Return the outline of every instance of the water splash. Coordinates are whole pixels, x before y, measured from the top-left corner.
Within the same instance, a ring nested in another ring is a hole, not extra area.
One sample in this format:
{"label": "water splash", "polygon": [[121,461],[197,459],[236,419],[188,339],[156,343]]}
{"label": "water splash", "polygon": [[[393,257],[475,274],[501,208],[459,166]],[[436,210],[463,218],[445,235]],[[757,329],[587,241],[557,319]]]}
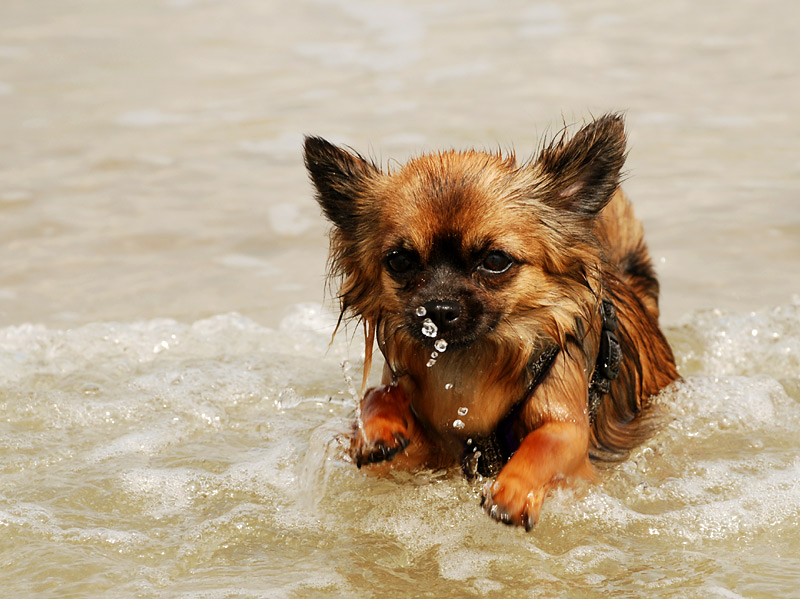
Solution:
{"label": "water splash", "polygon": [[356,419],[358,431],[362,436],[363,440],[367,441],[364,431],[364,425],[362,415],[361,402],[353,382],[351,371],[351,365],[349,360],[343,360],[341,366],[345,382],[347,386],[347,392],[352,396],[356,406]]}
{"label": "water splash", "polygon": [[341,367],[343,375],[344,380],[347,386],[347,391],[353,398],[357,405],[360,403],[358,395],[354,385],[352,376],[351,371],[352,368],[349,360],[343,360],[341,363]]}

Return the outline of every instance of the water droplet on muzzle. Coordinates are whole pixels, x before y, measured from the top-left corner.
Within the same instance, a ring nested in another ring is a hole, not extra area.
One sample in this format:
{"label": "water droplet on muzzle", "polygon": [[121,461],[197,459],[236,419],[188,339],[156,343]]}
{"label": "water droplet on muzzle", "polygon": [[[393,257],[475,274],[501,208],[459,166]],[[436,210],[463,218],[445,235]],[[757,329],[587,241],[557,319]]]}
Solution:
{"label": "water droplet on muzzle", "polygon": [[430,318],[426,318],[423,322],[421,331],[423,335],[431,338],[435,338],[438,334],[438,327]]}

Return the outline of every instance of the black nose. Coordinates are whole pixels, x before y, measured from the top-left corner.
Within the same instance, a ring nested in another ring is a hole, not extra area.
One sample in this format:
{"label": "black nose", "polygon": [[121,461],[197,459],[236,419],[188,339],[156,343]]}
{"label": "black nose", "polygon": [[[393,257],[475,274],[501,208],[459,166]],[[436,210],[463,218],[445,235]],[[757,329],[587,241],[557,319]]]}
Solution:
{"label": "black nose", "polygon": [[452,300],[432,300],[422,305],[425,309],[425,315],[432,320],[439,329],[444,330],[451,326],[457,321],[461,314],[461,306],[459,302]]}

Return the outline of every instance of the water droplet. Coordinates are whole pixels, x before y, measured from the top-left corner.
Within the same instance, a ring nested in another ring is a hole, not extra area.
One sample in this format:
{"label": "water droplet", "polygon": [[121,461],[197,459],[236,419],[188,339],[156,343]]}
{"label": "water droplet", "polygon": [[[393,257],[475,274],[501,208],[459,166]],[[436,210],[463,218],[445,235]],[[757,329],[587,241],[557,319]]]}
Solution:
{"label": "water droplet", "polygon": [[438,333],[438,327],[433,322],[430,318],[426,318],[423,322],[421,330],[422,334],[428,337],[435,338]]}
{"label": "water droplet", "polygon": [[432,358],[426,363],[426,366],[429,368],[433,366],[436,362],[436,359]]}
{"label": "water droplet", "polygon": [[425,316],[427,312],[425,307],[424,306],[420,306],[416,308],[415,313],[417,316],[421,317]]}
{"label": "water droplet", "polygon": [[458,410],[458,414],[461,416],[465,416],[468,412],[469,411],[467,407],[460,407]]}
{"label": "water droplet", "polygon": [[439,353],[435,351],[433,351],[430,356],[433,359],[435,359],[439,357]]}
{"label": "water droplet", "polygon": [[439,339],[434,343],[434,347],[440,352],[444,352],[448,346],[448,342],[444,339]]}
{"label": "water droplet", "polygon": [[465,427],[465,423],[461,420],[457,419],[453,421],[453,427],[456,429],[462,429]]}
{"label": "water droplet", "polygon": [[452,389],[454,385],[452,383],[448,383],[444,385],[446,390],[450,390]]}

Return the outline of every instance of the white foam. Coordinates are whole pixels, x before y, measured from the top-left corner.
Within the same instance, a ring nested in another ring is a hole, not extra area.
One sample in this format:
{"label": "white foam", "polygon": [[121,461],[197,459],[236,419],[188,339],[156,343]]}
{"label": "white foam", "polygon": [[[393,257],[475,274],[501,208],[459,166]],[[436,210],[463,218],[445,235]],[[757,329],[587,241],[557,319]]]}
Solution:
{"label": "white foam", "polygon": [[766,374],[776,378],[790,376],[798,377],[800,372],[800,304],[792,304],[744,314],[731,314],[716,310],[697,314],[686,320],[681,326],[669,331],[669,336],[674,346],[681,371],[686,374],[745,375]]}
{"label": "white foam", "polygon": [[706,437],[724,430],[744,432],[767,431],[772,432],[777,429],[794,429],[800,425],[800,415],[797,409],[797,403],[788,396],[783,386],[776,380],[766,376],[744,377],[740,376],[712,377],[695,376],[677,384],[660,398],[661,403],[669,408],[676,417],[669,427],[686,432],[694,438]]}
{"label": "white foam", "polygon": [[142,468],[132,469],[121,474],[119,478],[124,491],[133,498],[143,503],[148,514],[156,518],[163,518],[186,513],[191,507],[199,489],[205,485],[205,479],[201,473],[192,469],[172,467],[174,468]]}
{"label": "white foam", "polygon": [[[180,548],[165,563],[172,564],[237,556],[278,537],[326,546],[327,539],[346,539],[349,547],[364,544],[376,568],[395,569],[427,562],[445,585],[462,584],[466,594],[499,592],[532,573],[543,594],[554,594],[567,583],[636,594],[685,583],[697,586],[690,571],[725,550],[738,559],[750,559],[741,546],[794,540],[800,511],[800,460],[797,456],[800,404],[790,383],[798,378],[789,361],[777,365],[771,358],[771,345],[757,345],[765,325],[778,321],[758,315],[738,316],[749,329],[735,345],[752,354],[741,370],[758,365],[757,371],[688,376],[658,397],[664,426],[627,461],[601,473],[600,484],[578,491],[560,490],[547,500],[533,533],[496,525],[479,508],[481,481],[467,482],[458,471],[399,473],[377,478],[346,459],[354,402],[342,377],[341,362],[362,351],[359,334],[350,349],[351,330],[328,346],[337,317],[316,303],[294,306],[275,330],[233,313],[186,324],[170,320],[91,324],[66,331],[25,324],[0,330],[0,400],[9,427],[4,442],[9,448],[0,526],[11,533],[33,535],[37,542],[91,546],[138,555],[166,548],[165,541],[147,531],[169,524],[169,542]],[[679,359],[689,347],[695,364],[716,365],[721,331],[733,332],[732,320],[701,317],[677,333]],[[655,554],[662,563],[690,564],[661,578],[647,572]],[[344,592],[348,585],[324,567],[317,586]],[[781,321],[781,343],[796,343],[791,323]],[[354,360],[349,374],[358,381],[361,362]],[[40,481],[66,491],[54,502],[52,488]],[[73,490],[72,480],[86,485],[86,491]],[[31,498],[27,503],[10,499],[18,494]],[[71,514],[87,506],[77,522]],[[467,416],[457,407],[452,419]]]}
{"label": "white foam", "polygon": [[[667,391],[659,401],[669,424],[623,463],[607,474],[603,485],[594,489],[578,503],[581,507],[579,520],[612,530],[631,537],[662,536],[676,543],[701,544],[710,540],[725,541],[754,537],[776,527],[791,527],[800,514],[800,458],[792,457],[785,451],[794,445],[800,425],[800,405],[786,395],[779,383],[766,377],[693,377]],[[569,526],[578,525],[568,504],[553,502],[548,508],[567,520]]]}
{"label": "white foam", "polygon": [[174,424],[170,427],[160,427],[143,431],[138,431],[125,434],[104,445],[98,447],[90,452],[85,458],[89,461],[100,461],[124,455],[139,454],[153,456],[164,450],[167,446],[180,440],[184,435],[180,433],[180,429]]}
{"label": "white foam", "polygon": [[485,550],[459,548],[452,551],[441,551],[439,558],[439,571],[442,577],[449,580],[462,581],[487,575],[492,564],[496,560],[496,556]]}

